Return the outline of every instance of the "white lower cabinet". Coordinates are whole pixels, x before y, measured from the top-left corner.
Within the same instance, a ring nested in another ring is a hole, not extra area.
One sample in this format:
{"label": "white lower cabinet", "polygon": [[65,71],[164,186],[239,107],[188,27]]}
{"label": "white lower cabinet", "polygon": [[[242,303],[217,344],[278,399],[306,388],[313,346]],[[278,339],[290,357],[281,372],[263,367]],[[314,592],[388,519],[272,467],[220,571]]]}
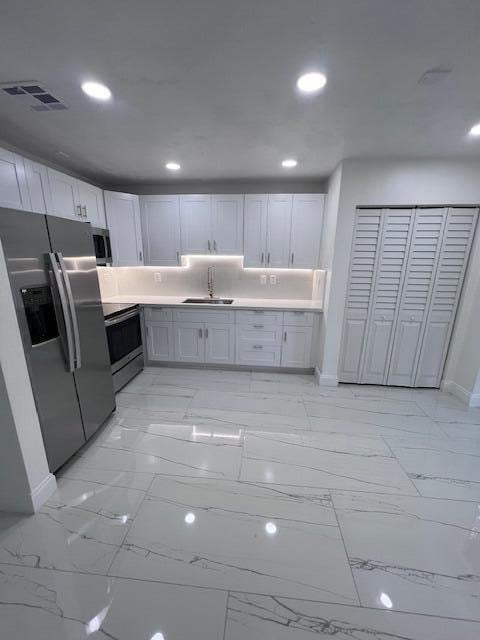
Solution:
{"label": "white lower cabinet", "polygon": [[179,322],[174,324],[174,338],[175,360],[183,362],[198,363],[205,363],[204,323],[186,322]]}
{"label": "white lower cabinet", "polygon": [[311,367],[312,330],[310,327],[288,326],[284,326],[283,337],[281,364],[282,367],[303,368]]}
{"label": "white lower cabinet", "polygon": [[146,324],[147,353],[148,360],[157,361],[171,361],[175,359],[173,322],[160,322],[152,324]]}
{"label": "white lower cabinet", "polygon": [[147,358],[151,361],[173,361],[189,363],[207,363],[221,365],[234,364],[248,366],[310,368],[313,331],[313,314],[306,312],[247,311],[217,310],[197,310],[185,308],[172,309],[156,307],[147,307],[144,312],[146,328]]}
{"label": "white lower cabinet", "polygon": [[230,364],[234,363],[235,341],[234,324],[186,322],[179,322],[174,324],[175,360],[183,362],[223,364]]}
{"label": "white lower cabinet", "polygon": [[204,328],[205,348],[205,362],[219,364],[233,364],[235,359],[235,325],[226,324],[206,323]]}

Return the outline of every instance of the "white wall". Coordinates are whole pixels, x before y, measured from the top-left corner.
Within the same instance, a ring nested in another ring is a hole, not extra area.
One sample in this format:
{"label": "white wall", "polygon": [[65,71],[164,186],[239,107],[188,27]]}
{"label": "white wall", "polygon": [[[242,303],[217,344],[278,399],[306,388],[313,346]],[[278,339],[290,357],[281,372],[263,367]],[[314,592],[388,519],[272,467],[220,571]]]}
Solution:
{"label": "white wall", "polygon": [[[321,375],[333,377],[337,376],[347,285],[349,260],[356,206],[365,205],[465,205],[480,204],[480,163],[457,161],[374,161],[346,160],[342,166],[340,193],[338,204],[338,219],[335,237],[331,279],[327,296],[328,307],[325,313],[325,327],[323,353],[320,365]],[[471,265],[464,287],[462,304],[457,315],[457,324],[452,341],[444,378],[454,380],[458,378],[470,393],[473,389],[480,364],[478,353],[479,334],[475,329],[475,312],[478,320],[478,297],[480,289],[480,268]],[[479,252],[480,232],[477,231],[474,248],[475,255]],[[331,177],[330,186],[336,190],[339,186]],[[466,349],[465,358],[460,354]],[[470,343],[470,348],[464,347]]]}
{"label": "white wall", "polygon": [[0,510],[33,513],[47,500],[56,488],[55,478],[49,471],[40,427],[21,339],[2,246],[0,241],[0,307],[1,311],[0,334],[0,425]]}
{"label": "white wall", "polygon": [[[207,295],[207,266],[215,265],[215,295],[248,298],[312,299],[314,270],[270,269],[243,269],[243,257],[213,256],[183,256],[182,260],[189,266],[179,267],[116,267],[99,269],[99,276],[102,298],[106,298],[116,294],[125,295],[203,296]],[[277,275],[277,284],[273,285],[269,283],[269,275]],[[267,274],[267,285],[262,285],[260,280],[261,274]],[[155,281],[154,273],[161,273],[162,282]]]}
{"label": "white wall", "polygon": [[337,379],[336,372],[333,372],[333,378],[328,370],[320,371],[321,366],[324,356],[325,341],[327,329],[327,324],[330,319],[328,312],[330,296],[335,242],[337,226],[337,221],[342,180],[342,165],[338,165],[328,181],[328,192],[325,205],[325,213],[320,254],[320,266],[325,272],[325,287],[323,305],[324,312],[320,321],[318,345],[317,364],[318,373],[321,384],[337,384]]}

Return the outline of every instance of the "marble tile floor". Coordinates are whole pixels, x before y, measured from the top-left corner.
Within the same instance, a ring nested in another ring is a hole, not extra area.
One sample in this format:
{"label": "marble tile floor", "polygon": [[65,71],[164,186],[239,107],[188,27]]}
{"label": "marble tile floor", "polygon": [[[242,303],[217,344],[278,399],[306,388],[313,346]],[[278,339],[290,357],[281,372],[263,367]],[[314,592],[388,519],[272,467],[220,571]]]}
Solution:
{"label": "marble tile floor", "polygon": [[452,396],[437,391],[350,385],[320,389],[308,375],[148,368],[117,395],[117,412],[91,441],[58,475],[58,491],[34,517],[0,514],[0,637],[10,640],[77,640],[86,638],[120,640],[308,640],[314,636],[344,640],[471,640],[480,638],[480,409],[469,409]]}

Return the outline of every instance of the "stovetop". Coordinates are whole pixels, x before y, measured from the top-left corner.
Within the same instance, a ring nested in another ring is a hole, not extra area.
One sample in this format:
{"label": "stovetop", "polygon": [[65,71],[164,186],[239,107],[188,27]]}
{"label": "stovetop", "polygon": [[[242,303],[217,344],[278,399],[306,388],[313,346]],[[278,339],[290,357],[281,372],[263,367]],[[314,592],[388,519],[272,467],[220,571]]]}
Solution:
{"label": "stovetop", "polygon": [[110,318],[123,313],[128,310],[132,310],[138,308],[139,304],[123,303],[102,303],[103,313],[105,319]]}

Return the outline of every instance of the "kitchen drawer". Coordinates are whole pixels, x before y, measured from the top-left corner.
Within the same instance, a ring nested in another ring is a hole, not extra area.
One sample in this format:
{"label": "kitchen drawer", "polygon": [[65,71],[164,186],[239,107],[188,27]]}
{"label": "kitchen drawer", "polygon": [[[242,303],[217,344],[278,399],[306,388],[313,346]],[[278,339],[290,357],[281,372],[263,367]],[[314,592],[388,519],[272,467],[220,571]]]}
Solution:
{"label": "kitchen drawer", "polygon": [[144,315],[146,322],[168,322],[172,321],[172,308],[154,307],[146,307],[144,311]]}
{"label": "kitchen drawer", "polygon": [[267,324],[277,324],[281,325],[283,321],[283,313],[281,312],[259,310],[237,311],[237,324],[248,324],[252,323]]}
{"label": "kitchen drawer", "polygon": [[233,324],[235,321],[235,312],[231,310],[215,309],[173,309],[173,319],[177,322],[185,322],[226,323]]}
{"label": "kitchen drawer", "polygon": [[274,324],[264,324],[259,322],[257,323],[241,324],[236,326],[236,336],[237,344],[245,345],[260,344],[266,346],[281,346],[282,338],[282,326]]}
{"label": "kitchen drawer", "polygon": [[239,365],[261,366],[276,367],[280,366],[281,356],[281,347],[272,345],[260,344],[239,344],[237,341],[236,356],[235,363]]}
{"label": "kitchen drawer", "polygon": [[288,312],[284,312],[284,325],[289,326],[313,326],[313,312],[297,311],[290,311]]}

